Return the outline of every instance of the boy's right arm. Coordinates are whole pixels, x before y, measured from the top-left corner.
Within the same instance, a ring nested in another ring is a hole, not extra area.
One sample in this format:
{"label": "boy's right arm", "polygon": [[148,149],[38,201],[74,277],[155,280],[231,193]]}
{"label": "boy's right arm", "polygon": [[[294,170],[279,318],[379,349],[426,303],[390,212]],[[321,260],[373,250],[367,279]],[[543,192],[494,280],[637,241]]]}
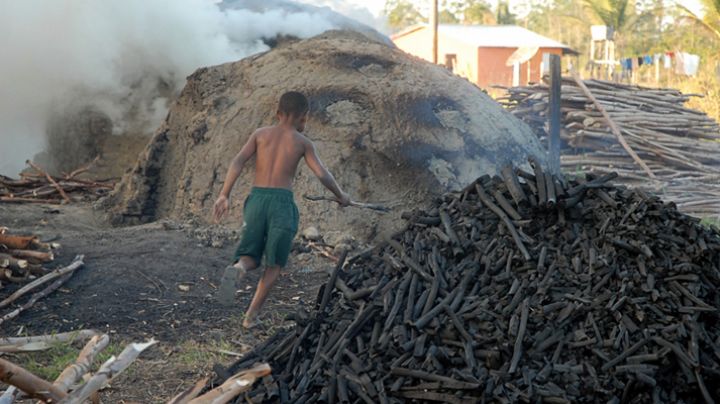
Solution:
{"label": "boy's right arm", "polygon": [[229,168],[220,194],[214,205],[213,213],[213,217],[216,223],[226,214],[229,209],[229,196],[233,186],[243,169],[245,164],[256,152],[256,131],[250,137],[239,153],[233,158]]}
{"label": "boy's right arm", "polygon": [[342,206],[348,206],[351,202],[349,195],[343,192],[333,176],[327,169],[320,159],[313,143],[309,139],[305,143],[304,157],[307,165],[325,187],[333,193],[337,199],[337,202]]}

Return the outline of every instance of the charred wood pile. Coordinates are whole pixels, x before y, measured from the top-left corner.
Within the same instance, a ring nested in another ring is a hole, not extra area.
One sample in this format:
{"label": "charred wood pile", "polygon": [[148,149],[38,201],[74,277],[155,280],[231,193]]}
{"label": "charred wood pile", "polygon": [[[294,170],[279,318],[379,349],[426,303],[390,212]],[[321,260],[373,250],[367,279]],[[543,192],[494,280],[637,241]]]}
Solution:
{"label": "charred wood pile", "polygon": [[230,367],[210,387],[221,384],[226,377],[259,362],[269,362],[273,371],[236,402],[269,402],[388,403],[399,402],[712,402],[720,397],[720,329],[717,325],[720,302],[720,235],[656,196],[610,184],[616,174],[590,175],[567,181],[545,173],[535,164],[533,173],[506,167],[499,178],[481,177],[461,192],[444,195],[428,210],[407,213],[407,228],[375,247],[347,259],[343,255],[328,282],[321,288],[313,312],[296,314],[294,328],[276,333]]}
{"label": "charred wood pile", "polygon": [[[583,80],[564,77],[562,84],[561,108],[563,128],[560,135],[563,146],[561,163],[563,171],[570,174],[575,172],[620,173],[619,182],[660,193],[664,198],[675,201],[682,212],[699,215],[718,214],[720,208],[720,125],[702,112],[683,106],[692,96],[673,89],[655,89],[598,80]],[[500,100],[515,116],[523,120],[542,138],[547,138],[547,115],[549,100],[549,87],[543,84],[506,88],[508,94]],[[613,132],[613,125],[620,133],[620,139]]]}
{"label": "charred wood pile", "polygon": [[0,203],[33,203],[56,204],[69,203],[81,199],[95,200],[109,193],[114,188],[115,180],[91,180],[79,178],[82,174],[88,172],[97,159],[88,165],[61,176],[53,176],[33,162],[27,161],[30,170],[20,173],[20,179],[15,179],[0,175]]}
{"label": "charred wood pile", "polygon": [[[0,325],[16,317],[36,303],[37,301],[55,291],[69,279],[77,269],[83,266],[83,256],[77,256],[70,265],[52,270],[45,268],[55,259],[53,250],[59,248],[59,244],[41,242],[37,236],[12,235],[7,233],[8,228],[0,227],[0,310],[5,309],[15,304],[15,308],[9,308],[7,313],[0,313]],[[27,295],[29,299],[22,299]],[[24,300],[21,305],[17,303]]]}

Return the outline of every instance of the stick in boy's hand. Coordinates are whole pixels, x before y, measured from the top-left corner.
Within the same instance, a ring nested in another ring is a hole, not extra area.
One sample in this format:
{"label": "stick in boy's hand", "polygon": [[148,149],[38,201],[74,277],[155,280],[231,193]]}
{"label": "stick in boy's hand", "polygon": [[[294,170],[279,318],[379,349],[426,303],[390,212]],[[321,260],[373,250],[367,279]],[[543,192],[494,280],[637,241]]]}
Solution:
{"label": "stick in boy's hand", "polygon": [[[364,203],[352,201],[349,204],[349,206],[368,209],[378,211],[384,213],[391,211],[390,208],[380,204],[368,203]],[[335,197],[317,196],[303,195],[303,198],[312,201],[329,201],[339,203],[339,202]]]}

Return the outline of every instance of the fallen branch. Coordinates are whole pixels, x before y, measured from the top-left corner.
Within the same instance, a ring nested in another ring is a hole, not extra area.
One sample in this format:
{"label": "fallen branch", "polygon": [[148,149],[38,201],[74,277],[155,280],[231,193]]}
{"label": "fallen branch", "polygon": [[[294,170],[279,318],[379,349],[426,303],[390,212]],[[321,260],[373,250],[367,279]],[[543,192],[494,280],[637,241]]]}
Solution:
{"label": "fallen branch", "polygon": [[60,287],[64,283],[72,276],[73,272],[70,272],[59,278],[49,285],[43,290],[32,295],[30,299],[26,303],[0,318],[0,324],[4,323],[4,322],[16,317],[21,313],[29,308],[40,299],[48,295]]}
{"label": "fallen branch", "polygon": [[75,362],[63,370],[63,371],[56,379],[53,384],[55,386],[63,392],[67,392],[71,386],[83,377],[83,375],[90,371],[90,367],[98,353],[102,351],[109,344],[109,337],[106,333],[102,335],[96,335],[92,337],[79,354]]}
{"label": "fallen branch", "polygon": [[84,384],[78,389],[74,391],[60,402],[62,404],[80,404],[108,383],[128,367],[144,350],[158,342],[153,339],[145,343],[130,343],[117,357],[113,356],[105,362],[95,374]]}
{"label": "fallen branch", "polygon": [[187,404],[191,400],[196,398],[207,384],[210,378],[205,378],[197,382],[195,385],[194,385],[172,398],[167,404]]}
{"label": "fallen branch", "polygon": [[65,267],[54,270],[46,275],[26,285],[1,302],[0,303],[0,308],[6,307],[10,304],[30,291],[43,284],[74,271],[84,265],[83,261],[84,257],[83,255],[77,255],[71,264]]}
{"label": "fallen branch", "polygon": [[201,396],[189,401],[189,404],[222,404],[228,402],[243,392],[249,390],[258,378],[266,376],[271,373],[271,369],[269,365],[265,363],[256,366],[250,369],[242,371],[231,377],[220,386],[208,392]]}
{"label": "fallen branch", "polygon": [[45,176],[48,181],[55,187],[64,200],[69,203],[71,200],[60,185],[45,171],[31,161],[27,159],[26,163],[41,174]]}
{"label": "fallen branch", "polygon": [[82,330],[57,334],[25,337],[20,337],[4,338],[0,339],[0,352],[5,353],[27,352],[38,351],[47,349],[56,344],[61,343],[68,343],[93,337],[99,334],[97,331],[89,329]]}
{"label": "fallen branch", "polygon": [[[359,202],[351,201],[349,206],[373,210],[386,213],[391,211],[391,208],[388,207],[381,204],[369,203],[363,203]],[[312,201],[327,201],[339,203],[339,202],[335,197],[317,196],[303,195],[304,199]]]}
{"label": "fallen branch", "polygon": [[66,393],[62,391],[48,382],[38,377],[21,367],[1,358],[0,359],[0,381],[16,387],[32,398],[41,400],[44,402],[52,401],[57,402],[66,397]]}

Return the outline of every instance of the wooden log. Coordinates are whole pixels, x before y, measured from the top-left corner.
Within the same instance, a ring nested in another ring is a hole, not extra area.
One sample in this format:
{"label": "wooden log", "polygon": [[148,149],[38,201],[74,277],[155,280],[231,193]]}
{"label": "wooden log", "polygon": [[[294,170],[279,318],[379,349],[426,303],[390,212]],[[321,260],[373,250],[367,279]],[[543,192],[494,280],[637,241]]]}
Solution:
{"label": "wooden log", "polygon": [[250,369],[244,370],[234,375],[218,387],[190,401],[189,404],[221,404],[226,403],[238,396],[241,393],[250,389],[257,379],[268,375],[272,372],[269,364],[260,364]]}
{"label": "wooden log", "polygon": [[16,387],[33,399],[38,399],[44,402],[58,402],[67,396],[65,393],[48,382],[38,377],[24,369],[4,359],[0,358],[0,381]]}
{"label": "wooden log", "polygon": [[63,370],[52,384],[61,391],[68,392],[71,386],[82,378],[84,374],[88,373],[95,358],[109,343],[109,337],[106,333],[102,335],[96,335],[91,338],[79,354],[75,362]]}
{"label": "wooden log", "polygon": [[44,350],[60,343],[69,343],[84,340],[99,335],[98,331],[87,329],[83,330],[47,335],[24,337],[20,337],[0,338],[0,352],[5,353],[31,352]]}
{"label": "wooden log", "polygon": [[21,271],[27,268],[29,265],[28,261],[24,259],[19,259],[9,254],[0,253],[0,263],[5,264],[4,267],[12,269],[15,271]]}
{"label": "wooden log", "polygon": [[0,245],[3,245],[9,249],[19,249],[23,250],[30,249],[34,242],[39,239],[35,236],[22,236],[10,235],[3,233],[0,236]]}
{"label": "wooden log", "polygon": [[205,378],[198,381],[195,385],[191,386],[171,399],[167,404],[186,404],[197,397],[202,391],[207,384],[210,378]]}
{"label": "wooden log", "polygon": [[16,387],[14,386],[9,386],[3,393],[0,397],[0,404],[13,404],[15,400],[15,397],[18,391]]}
{"label": "wooden log", "polygon": [[154,339],[144,343],[130,343],[117,357],[113,356],[106,361],[94,375],[79,388],[59,401],[60,404],[81,404],[127,368],[143,351],[156,343]]}
{"label": "wooden log", "polygon": [[30,259],[45,263],[50,262],[54,260],[54,255],[51,251],[47,252],[38,251],[30,250],[16,250],[12,249],[7,251],[7,254],[11,255],[17,258]]}

